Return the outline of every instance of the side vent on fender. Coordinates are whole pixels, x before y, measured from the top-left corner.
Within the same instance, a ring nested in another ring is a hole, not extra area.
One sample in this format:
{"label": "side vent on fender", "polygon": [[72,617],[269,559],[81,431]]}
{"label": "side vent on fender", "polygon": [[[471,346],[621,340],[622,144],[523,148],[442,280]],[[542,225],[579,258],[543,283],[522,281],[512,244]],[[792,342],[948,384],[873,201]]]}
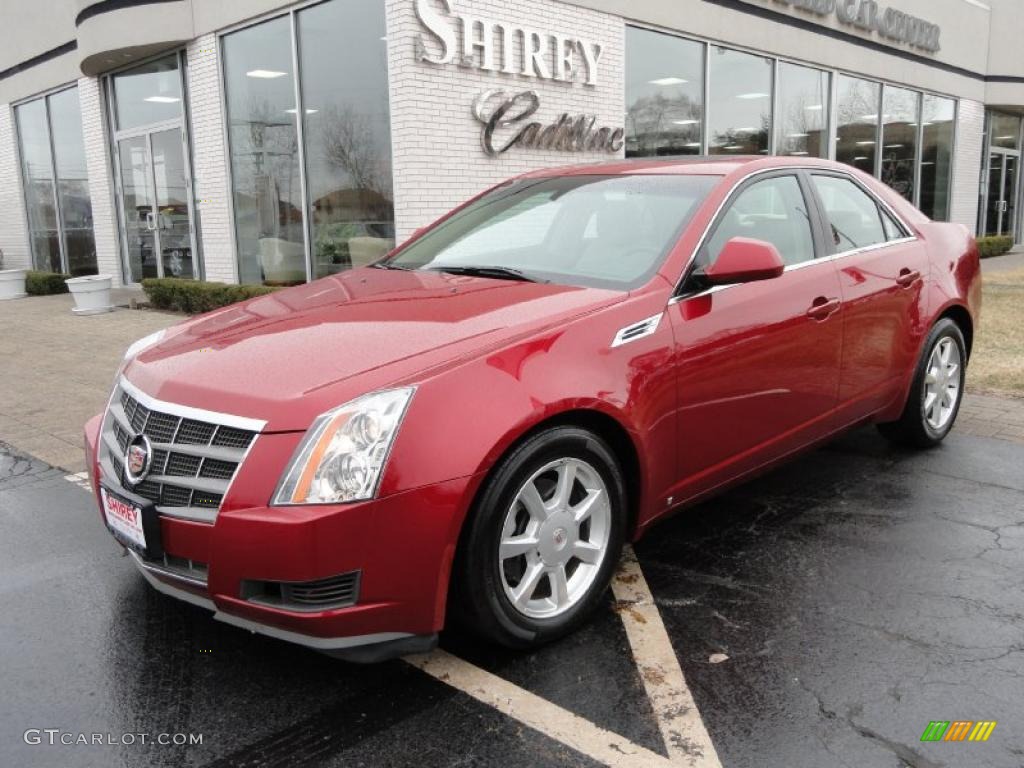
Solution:
{"label": "side vent on fender", "polygon": [[612,349],[626,344],[654,334],[659,326],[663,313],[659,314],[633,324],[626,327],[618,331],[611,345]]}

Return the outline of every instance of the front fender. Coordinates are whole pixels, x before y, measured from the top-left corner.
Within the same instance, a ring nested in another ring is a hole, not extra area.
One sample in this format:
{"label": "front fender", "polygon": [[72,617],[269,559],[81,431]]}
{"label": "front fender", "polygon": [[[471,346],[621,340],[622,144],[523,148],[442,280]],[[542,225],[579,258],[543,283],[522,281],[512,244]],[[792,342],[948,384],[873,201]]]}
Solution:
{"label": "front fender", "polygon": [[[447,369],[419,383],[388,463],[380,492],[384,495],[461,477],[484,477],[517,441],[539,425],[577,411],[595,412],[615,421],[632,441],[639,467],[637,508],[641,522],[650,502],[674,481],[676,404],[673,337],[669,322],[663,320],[653,334],[614,348],[611,342],[622,328],[664,310],[665,296],[637,296],[591,315]],[[475,493],[479,483],[470,483],[466,492]]]}

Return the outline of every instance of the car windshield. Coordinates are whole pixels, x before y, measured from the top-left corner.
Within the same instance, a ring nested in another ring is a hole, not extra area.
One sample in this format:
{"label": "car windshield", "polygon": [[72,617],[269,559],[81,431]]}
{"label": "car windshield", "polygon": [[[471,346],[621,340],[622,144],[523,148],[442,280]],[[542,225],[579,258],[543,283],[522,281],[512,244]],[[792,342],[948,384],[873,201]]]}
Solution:
{"label": "car windshield", "polygon": [[696,175],[576,175],[516,181],[492,191],[411,243],[382,265],[391,268],[448,270],[458,273],[627,290],[640,286],[651,278],[699,205],[720,177]]}

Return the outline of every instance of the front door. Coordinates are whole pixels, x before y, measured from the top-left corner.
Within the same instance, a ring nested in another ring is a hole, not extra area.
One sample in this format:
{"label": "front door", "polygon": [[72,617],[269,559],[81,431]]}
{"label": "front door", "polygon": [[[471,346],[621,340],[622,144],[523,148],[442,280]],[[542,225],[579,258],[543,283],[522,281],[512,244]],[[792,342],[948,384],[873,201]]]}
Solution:
{"label": "front door", "polygon": [[691,499],[829,433],[832,427],[831,417],[837,402],[843,328],[839,280],[833,262],[819,258],[823,245],[813,231],[809,189],[799,175],[788,173],[755,180],[740,191],[716,224],[697,257],[697,268],[711,264],[728,240],[740,236],[773,243],[786,263],[786,272],[778,278],[685,294],[668,308],[675,336],[677,376],[679,482],[673,491],[678,502]]}
{"label": "front door", "polygon": [[117,192],[126,283],[137,283],[146,278],[161,277],[195,278],[199,276],[188,146],[181,103],[184,91],[181,81],[179,54],[173,54],[114,75],[109,80],[108,91],[114,128]]}
{"label": "front door", "polygon": [[1017,182],[1019,170],[1019,159],[1018,155],[1002,152],[992,152],[990,156],[986,216],[986,235],[994,235],[1015,236]]}

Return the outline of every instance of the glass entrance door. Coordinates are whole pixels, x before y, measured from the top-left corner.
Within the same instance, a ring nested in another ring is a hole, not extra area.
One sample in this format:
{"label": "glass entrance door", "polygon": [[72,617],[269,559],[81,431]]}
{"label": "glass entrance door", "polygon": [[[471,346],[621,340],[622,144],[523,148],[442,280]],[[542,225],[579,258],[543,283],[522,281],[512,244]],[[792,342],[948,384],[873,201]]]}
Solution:
{"label": "glass entrance door", "polygon": [[183,93],[180,54],[173,54],[110,76],[108,90],[117,164],[117,184],[126,279],[133,284],[152,277],[193,278],[199,276],[188,146],[182,111]]}
{"label": "glass entrance door", "polygon": [[1015,236],[1017,202],[1016,204],[1020,158],[1015,154],[1000,152],[992,152],[990,156],[986,212],[986,235],[996,235]]}
{"label": "glass entrance door", "polygon": [[120,192],[124,230],[124,243],[131,283],[150,277],[170,277],[193,278],[192,235],[188,177],[180,128],[171,128],[122,139],[117,143],[121,177]]}
{"label": "glass entrance door", "polygon": [[155,224],[156,252],[160,254],[159,265],[162,276],[194,278],[192,247],[192,228],[189,198],[189,184],[181,128],[173,128],[149,134],[153,167],[156,213]]}
{"label": "glass entrance door", "polygon": [[155,221],[156,211],[153,192],[153,179],[148,134],[120,140],[117,145],[121,177],[119,195],[122,211],[123,239],[130,281],[136,283],[143,279],[161,276],[156,259],[156,230]]}

